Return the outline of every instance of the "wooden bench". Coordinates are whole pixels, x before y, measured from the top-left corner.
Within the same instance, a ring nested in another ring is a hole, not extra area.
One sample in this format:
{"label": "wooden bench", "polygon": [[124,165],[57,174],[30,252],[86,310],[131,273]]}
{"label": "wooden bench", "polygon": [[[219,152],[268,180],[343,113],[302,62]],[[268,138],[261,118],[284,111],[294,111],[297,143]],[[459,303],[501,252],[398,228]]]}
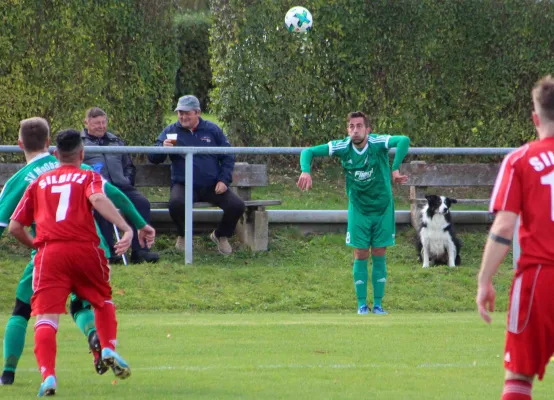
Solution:
{"label": "wooden bench", "polygon": [[[438,187],[449,187],[494,186],[500,164],[487,164],[483,163],[471,164],[444,164],[438,163],[428,164],[423,161],[412,161],[414,162],[402,164],[400,172],[408,176],[408,180],[406,184],[410,187],[410,210],[412,225],[417,228],[419,219],[418,215],[425,202],[425,195],[430,188],[435,189]],[[459,204],[488,204],[490,199],[460,199],[456,198]],[[431,194],[441,194],[435,191]]]}
{"label": "wooden bench", "polygon": [[[268,231],[269,222],[266,207],[281,204],[281,200],[251,200],[251,190],[255,187],[263,187],[268,185],[268,178],[266,165],[260,164],[236,163],[233,173],[233,181],[230,187],[245,201],[246,209],[237,226],[237,234],[240,240],[254,251],[265,251],[268,247]],[[162,187],[169,188],[171,183],[170,176],[170,164],[137,164],[135,187]],[[0,164],[0,185],[3,186],[7,180],[24,166],[24,164]],[[168,207],[168,202],[151,202],[151,209],[158,212],[153,212],[152,225],[157,228],[156,224],[160,221],[153,216],[163,214],[169,214]],[[211,203],[195,202],[192,207],[197,209],[201,208],[214,207]]]}

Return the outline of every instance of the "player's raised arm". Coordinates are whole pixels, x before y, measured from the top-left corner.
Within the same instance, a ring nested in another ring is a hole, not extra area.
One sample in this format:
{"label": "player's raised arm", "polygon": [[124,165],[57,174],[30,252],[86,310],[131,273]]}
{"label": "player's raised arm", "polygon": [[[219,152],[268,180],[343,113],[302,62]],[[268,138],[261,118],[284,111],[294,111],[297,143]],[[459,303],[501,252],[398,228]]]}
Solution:
{"label": "player's raised arm", "polygon": [[300,164],[302,172],[297,182],[297,186],[303,191],[307,191],[311,189],[312,185],[311,170],[311,163],[314,156],[319,157],[326,156],[330,156],[329,144],[324,144],[304,149],[301,153],[300,158]]}
{"label": "player's raised arm", "polygon": [[404,159],[408,152],[410,144],[410,139],[406,136],[398,135],[390,136],[388,143],[388,148],[396,148],[396,151],[391,170],[392,170],[392,179],[393,183],[398,184],[403,184],[407,182],[408,176],[400,174],[399,169]]}

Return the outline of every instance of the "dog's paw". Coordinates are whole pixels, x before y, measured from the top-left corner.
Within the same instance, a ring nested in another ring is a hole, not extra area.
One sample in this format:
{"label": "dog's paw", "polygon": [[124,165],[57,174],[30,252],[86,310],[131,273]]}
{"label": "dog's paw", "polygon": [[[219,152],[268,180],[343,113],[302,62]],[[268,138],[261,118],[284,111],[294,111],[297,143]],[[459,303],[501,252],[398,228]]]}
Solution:
{"label": "dog's paw", "polygon": [[449,266],[450,268],[454,268],[457,266],[454,264],[450,264]]}
{"label": "dog's paw", "polygon": [[423,263],[422,268],[429,268],[429,264],[424,264]]}

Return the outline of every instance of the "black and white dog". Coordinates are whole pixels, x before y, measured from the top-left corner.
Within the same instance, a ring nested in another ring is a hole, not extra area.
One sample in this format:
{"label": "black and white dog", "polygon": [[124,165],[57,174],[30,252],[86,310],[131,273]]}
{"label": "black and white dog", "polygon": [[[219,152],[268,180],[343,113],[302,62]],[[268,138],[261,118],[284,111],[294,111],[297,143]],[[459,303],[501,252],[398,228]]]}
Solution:
{"label": "black and white dog", "polygon": [[453,267],[460,265],[461,261],[460,255],[461,243],[455,234],[451,220],[450,209],[451,204],[457,203],[457,200],[443,196],[431,195],[426,195],[427,204],[421,209],[421,219],[418,234],[417,247],[420,261],[423,263],[422,267],[427,269],[430,265],[443,264]]}

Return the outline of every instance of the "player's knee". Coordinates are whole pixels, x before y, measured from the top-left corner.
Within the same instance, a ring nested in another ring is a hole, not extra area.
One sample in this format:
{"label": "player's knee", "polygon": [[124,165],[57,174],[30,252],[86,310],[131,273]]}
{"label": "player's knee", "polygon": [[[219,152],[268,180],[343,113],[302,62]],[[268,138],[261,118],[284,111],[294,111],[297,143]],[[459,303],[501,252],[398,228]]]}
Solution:
{"label": "player's knee", "polygon": [[533,383],[534,379],[534,376],[525,375],[513,372],[510,370],[506,369],[505,372],[505,380],[519,380],[531,383]]}
{"label": "player's knee", "polygon": [[356,248],[355,250],[354,248],[354,258],[357,260],[367,260],[369,257],[369,249],[360,249]]}
{"label": "player's knee", "polygon": [[31,313],[31,305],[24,302],[19,299],[16,298],[16,300],[14,308],[12,314],[14,316],[19,316],[24,318],[28,321],[30,319]]}
{"label": "player's knee", "polygon": [[386,247],[381,247],[383,248],[372,248],[371,250],[371,254],[374,256],[385,256],[386,252]]}
{"label": "player's knee", "polygon": [[70,311],[72,318],[74,318],[76,314],[84,309],[89,309],[92,307],[88,304],[84,304],[82,300],[78,298],[76,298],[71,300],[70,305]]}

